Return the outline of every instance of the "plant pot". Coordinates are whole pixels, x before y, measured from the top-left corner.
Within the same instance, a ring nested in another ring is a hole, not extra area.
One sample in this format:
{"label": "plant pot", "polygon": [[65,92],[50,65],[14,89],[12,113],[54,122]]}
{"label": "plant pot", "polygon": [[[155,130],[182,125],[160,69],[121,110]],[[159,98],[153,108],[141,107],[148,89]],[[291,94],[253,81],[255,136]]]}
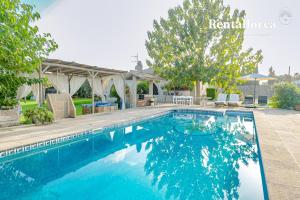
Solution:
{"label": "plant pot", "polygon": [[92,107],[88,107],[84,106],[82,108],[82,113],[83,115],[87,114],[91,114],[92,112]]}
{"label": "plant pot", "polygon": [[300,104],[297,104],[295,107],[296,112],[297,111],[300,111]]}
{"label": "plant pot", "polygon": [[110,106],[104,106],[103,109],[104,107],[104,112],[110,112],[111,110]]}

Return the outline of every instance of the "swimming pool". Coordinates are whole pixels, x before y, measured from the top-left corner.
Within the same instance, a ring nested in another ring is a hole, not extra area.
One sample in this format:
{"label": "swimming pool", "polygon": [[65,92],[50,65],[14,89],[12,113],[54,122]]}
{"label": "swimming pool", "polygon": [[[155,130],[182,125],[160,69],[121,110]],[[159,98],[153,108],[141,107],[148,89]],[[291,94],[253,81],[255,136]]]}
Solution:
{"label": "swimming pool", "polygon": [[228,112],[224,114],[219,112],[184,110],[176,110],[150,119],[111,128],[106,128],[70,141],[37,149],[27,152],[5,157],[0,159],[0,199],[268,199],[259,149],[254,119],[252,113],[236,112]]}

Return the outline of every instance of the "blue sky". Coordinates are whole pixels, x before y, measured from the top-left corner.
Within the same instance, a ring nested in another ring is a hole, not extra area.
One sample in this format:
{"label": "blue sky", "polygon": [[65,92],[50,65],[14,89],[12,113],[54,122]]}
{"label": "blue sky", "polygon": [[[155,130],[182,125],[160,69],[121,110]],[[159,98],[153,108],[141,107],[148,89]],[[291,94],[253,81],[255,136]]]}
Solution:
{"label": "blue sky", "polygon": [[[147,31],[152,29],[153,19],[166,16],[168,9],[177,5],[183,1],[181,0],[86,0],[22,0],[25,2],[37,5],[37,9],[41,12],[42,18],[38,23],[41,31],[46,32],[50,32],[59,45],[59,49],[50,56],[56,58],[84,63],[103,67],[128,70],[133,69],[134,65],[132,56],[138,52],[140,58],[144,64],[147,57],[147,52],[144,45],[147,37]],[[264,61],[260,66],[260,73],[267,73],[269,67],[273,66],[277,74],[287,73],[289,64],[293,73],[300,72],[299,46],[300,42],[300,21],[299,19],[300,1],[294,0],[245,0],[241,1],[235,0],[224,0],[234,8],[245,9],[247,14],[247,19],[253,22],[272,22],[277,26],[272,29],[247,29],[245,39],[245,48],[250,47],[263,50]],[[282,23],[282,16],[288,16],[288,23]]]}
{"label": "blue sky", "polygon": [[56,1],[53,0],[22,0],[22,2],[33,5],[40,11],[42,11],[46,9],[52,4]]}

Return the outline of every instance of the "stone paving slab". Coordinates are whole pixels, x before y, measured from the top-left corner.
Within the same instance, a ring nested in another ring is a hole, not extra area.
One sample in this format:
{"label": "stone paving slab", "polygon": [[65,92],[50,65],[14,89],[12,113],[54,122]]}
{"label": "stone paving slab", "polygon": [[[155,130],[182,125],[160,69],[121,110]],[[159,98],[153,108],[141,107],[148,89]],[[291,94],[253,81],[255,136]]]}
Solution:
{"label": "stone paving slab", "polygon": [[271,110],[254,111],[260,146],[261,149],[264,168],[270,199],[274,200],[285,199],[289,200],[300,199],[300,122],[300,112],[283,110],[277,110],[269,109]]}

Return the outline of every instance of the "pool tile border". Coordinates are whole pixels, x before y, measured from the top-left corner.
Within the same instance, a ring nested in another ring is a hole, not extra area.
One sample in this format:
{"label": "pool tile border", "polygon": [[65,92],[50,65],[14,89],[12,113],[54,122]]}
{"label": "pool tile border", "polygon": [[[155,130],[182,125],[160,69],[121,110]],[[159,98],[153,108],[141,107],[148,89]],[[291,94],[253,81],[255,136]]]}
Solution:
{"label": "pool tile border", "polygon": [[147,120],[152,119],[158,118],[162,116],[171,112],[173,111],[171,109],[170,111],[166,111],[153,115],[141,118],[141,119],[130,120],[128,121],[110,125],[101,127],[97,129],[93,129],[64,136],[46,140],[26,145],[23,145],[9,149],[1,151],[0,152],[0,159],[5,158],[9,156],[13,156],[17,154],[25,153],[30,151],[45,147],[49,147],[53,145],[57,145],[62,144],[66,142],[78,139],[82,139],[86,136],[91,135],[100,134],[105,131],[111,129],[121,128],[122,127],[132,123],[141,123]]}
{"label": "pool tile border", "polygon": [[171,111],[176,112],[180,112],[195,113],[199,113],[209,115],[224,116],[224,112],[222,111],[218,111],[206,110],[202,110],[196,109],[190,108],[192,109],[174,109]]}
{"label": "pool tile border", "polygon": [[75,133],[68,135],[50,139],[30,144],[24,145],[1,151],[0,152],[0,159],[5,158],[9,156],[13,156],[17,154],[25,153],[30,151],[40,149],[54,145],[58,145],[70,141],[74,140],[81,139],[89,135],[101,134],[103,132],[112,129],[120,128],[133,123],[142,123],[150,119],[158,118],[166,114],[179,112],[188,113],[199,113],[209,115],[223,116],[229,113],[234,113],[235,115],[246,114],[251,114],[252,117],[254,112],[244,111],[228,110],[222,111],[218,111],[206,110],[191,108],[187,108],[183,109],[173,109],[165,111],[152,115],[137,119],[130,120],[110,125],[104,126],[100,128],[96,129],[92,129],[81,132]]}
{"label": "pool tile border", "polygon": [[52,145],[55,145],[60,144],[64,142],[70,141],[72,140],[81,138],[85,136],[93,134],[92,133],[91,129],[87,131],[81,132],[64,136],[46,140],[26,145],[22,145],[18,147],[13,148],[1,151],[0,154],[0,159],[3,158],[10,156],[27,152],[34,150],[36,150],[40,148],[49,147]]}

